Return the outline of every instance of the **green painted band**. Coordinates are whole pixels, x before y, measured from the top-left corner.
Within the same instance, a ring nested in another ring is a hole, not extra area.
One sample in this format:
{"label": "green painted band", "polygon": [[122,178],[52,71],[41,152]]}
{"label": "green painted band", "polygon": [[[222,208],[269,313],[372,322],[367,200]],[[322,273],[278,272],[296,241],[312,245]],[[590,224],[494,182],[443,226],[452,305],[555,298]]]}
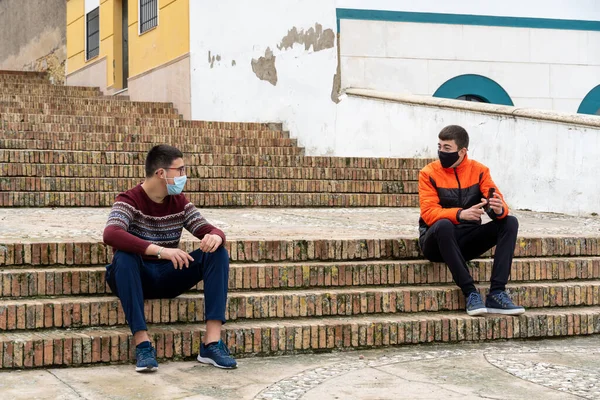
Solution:
{"label": "green painted band", "polygon": [[583,114],[599,115],[596,113],[600,112],[600,84],[594,88],[585,96],[580,105],[577,112]]}
{"label": "green painted band", "polygon": [[413,12],[338,8],[336,9],[337,23],[337,29],[340,33],[340,20],[344,19],[401,22],[432,23],[443,24],[466,25],[489,26],[523,28],[550,29],[594,31],[600,31],[600,21],[572,20],[537,18],[476,15]]}

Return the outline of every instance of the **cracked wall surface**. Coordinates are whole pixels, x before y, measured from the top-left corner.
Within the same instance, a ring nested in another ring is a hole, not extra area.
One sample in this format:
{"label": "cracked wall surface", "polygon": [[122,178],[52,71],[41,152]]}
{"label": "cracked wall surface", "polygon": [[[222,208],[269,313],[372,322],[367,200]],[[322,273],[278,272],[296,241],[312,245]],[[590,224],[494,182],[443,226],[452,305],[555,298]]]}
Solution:
{"label": "cracked wall surface", "polygon": [[0,5],[0,55],[0,69],[22,70],[29,71],[48,71],[50,79],[56,83],[63,83],[65,78],[66,46],[66,0],[47,0],[43,1],[27,0],[1,0]]}
{"label": "cracked wall surface", "polygon": [[256,76],[260,79],[268,82],[275,86],[277,85],[277,70],[275,66],[276,56],[274,56],[272,51],[268,46],[265,51],[265,55],[257,59],[252,59],[251,64],[252,70]]}

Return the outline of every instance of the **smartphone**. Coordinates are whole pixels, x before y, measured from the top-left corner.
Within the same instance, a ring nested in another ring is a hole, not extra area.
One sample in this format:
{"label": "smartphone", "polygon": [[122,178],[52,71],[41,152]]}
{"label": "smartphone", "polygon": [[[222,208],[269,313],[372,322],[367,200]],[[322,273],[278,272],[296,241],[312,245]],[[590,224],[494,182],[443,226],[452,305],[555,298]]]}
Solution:
{"label": "smartphone", "polygon": [[494,187],[493,187],[489,189],[487,197],[487,203],[484,207],[484,211],[486,211],[486,212],[490,210],[490,205],[489,200],[494,197],[495,189]]}

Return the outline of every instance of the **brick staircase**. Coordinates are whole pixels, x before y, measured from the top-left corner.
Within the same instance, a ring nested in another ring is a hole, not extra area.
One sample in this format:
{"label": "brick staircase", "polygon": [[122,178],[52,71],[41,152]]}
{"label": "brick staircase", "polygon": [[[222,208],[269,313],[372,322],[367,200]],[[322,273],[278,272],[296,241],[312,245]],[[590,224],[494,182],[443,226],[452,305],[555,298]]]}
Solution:
{"label": "brick staircase", "polygon": [[[468,317],[464,312],[464,300],[444,265],[423,261],[415,238],[341,240],[335,238],[242,240],[230,238],[226,244],[231,258],[230,292],[224,338],[234,355],[265,355],[417,343],[466,341],[593,334],[600,332],[600,236],[582,237],[520,237],[518,242],[509,287],[514,299],[529,310],[524,316]],[[429,160],[308,157],[279,125],[184,121],[170,104],[136,102],[104,97],[97,89],[50,86],[42,75],[29,73],[0,73],[0,207],[41,207],[110,206],[118,192],[142,181],[145,152],[156,142],[175,143],[184,150],[190,178],[185,191],[196,205],[216,207],[249,206],[309,207],[314,206],[417,206],[417,172]],[[116,362],[131,362],[134,348],[119,302],[104,282],[104,266],[112,257],[111,249],[100,242],[83,242],[74,236],[70,242],[30,240],[0,242],[0,369]],[[146,301],[146,315],[160,359],[181,359],[197,354],[203,327],[202,284],[176,299]],[[468,265],[484,294],[491,274],[491,252]],[[197,243],[184,241],[181,246],[190,252]]]}

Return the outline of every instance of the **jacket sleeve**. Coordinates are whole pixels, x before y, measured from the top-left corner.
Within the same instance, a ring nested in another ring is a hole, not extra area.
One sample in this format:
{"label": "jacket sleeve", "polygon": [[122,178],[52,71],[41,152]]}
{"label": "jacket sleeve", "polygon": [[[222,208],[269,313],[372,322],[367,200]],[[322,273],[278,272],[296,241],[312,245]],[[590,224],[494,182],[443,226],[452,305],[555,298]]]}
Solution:
{"label": "jacket sleeve", "polygon": [[502,194],[492,179],[488,168],[486,167],[483,172],[480,184],[480,188],[484,197],[487,198],[488,194],[490,188],[495,188],[495,192],[499,195],[502,200],[503,204],[503,210],[502,214],[498,215],[491,208],[487,213],[490,218],[495,219],[502,219],[506,217],[509,213],[509,209],[506,203]]}
{"label": "jacket sleeve", "polygon": [[451,221],[455,224],[459,224],[458,218],[458,212],[462,209],[458,208],[444,208],[440,205],[437,191],[432,182],[429,175],[425,172],[422,169],[419,174],[419,197],[421,216],[427,225],[430,226],[442,219],[447,219]]}

